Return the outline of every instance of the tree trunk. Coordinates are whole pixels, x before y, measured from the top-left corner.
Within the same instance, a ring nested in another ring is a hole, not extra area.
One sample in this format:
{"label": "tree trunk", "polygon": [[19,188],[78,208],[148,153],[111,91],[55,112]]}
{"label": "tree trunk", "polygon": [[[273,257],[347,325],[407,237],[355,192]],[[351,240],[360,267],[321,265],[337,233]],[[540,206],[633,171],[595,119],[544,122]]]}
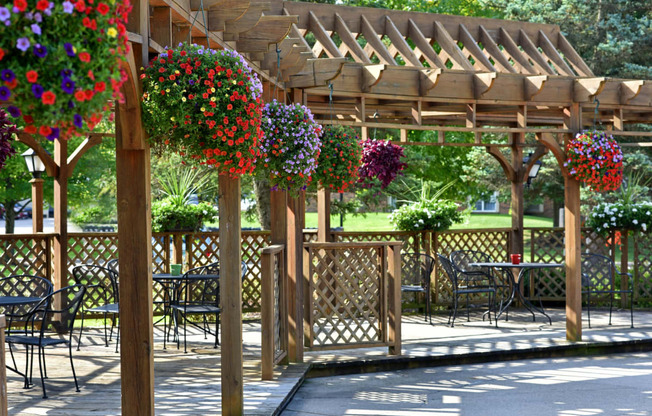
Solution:
{"label": "tree trunk", "polygon": [[254,178],[254,191],[256,199],[256,205],[259,221],[263,230],[269,230],[271,227],[271,206],[270,195],[271,187],[269,181],[265,178]]}
{"label": "tree trunk", "polygon": [[16,203],[14,202],[6,202],[5,209],[5,234],[13,234],[15,229],[15,222],[16,214],[14,210]]}

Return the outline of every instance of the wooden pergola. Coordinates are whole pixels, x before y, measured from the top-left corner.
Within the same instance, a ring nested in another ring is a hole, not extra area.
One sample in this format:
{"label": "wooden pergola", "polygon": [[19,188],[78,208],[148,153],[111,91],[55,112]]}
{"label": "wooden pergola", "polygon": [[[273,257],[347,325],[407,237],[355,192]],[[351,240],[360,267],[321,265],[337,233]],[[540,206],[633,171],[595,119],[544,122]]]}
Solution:
{"label": "wooden pergola", "polygon": [[[564,143],[584,128],[598,121],[620,137],[646,137],[651,133],[636,131],[638,123],[652,123],[652,81],[613,79],[595,76],[556,26],[486,19],[272,0],[134,0],[128,28],[133,50],[126,68],[130,77],[123,89],[125,103],[116,105],[116,133],[120,269],[122,414],[154,415],[154,382],[152,324],[152,269],[150,209],[150,153],[141,121],[138,69],[166,47],[188,40],[214,48],[230,48],[242,53],[264,82],[266,96],[306,104],[321,122],[361,127],[363,139],[371,128],[401,129],[400,144],[436,146],[482,146],[499,161],[512,185],[513,252],[522,252],[523,182],[531,166],[548,151],[556,157],[565,180],[566,274],[566,324],[568,341],[581,341],[580,242],[580,185],[564,168]],[[222,407],[225,415],[243,414],[240,252],[240,181],[220,177],[220,257],[233,260],[222,262]],[[272,244],[285,244],[288,268],[290,323],[289,359],[295,362],[303,359],[302,260],[303,197],[293,198],[273,192]],[[66,144],[58,142],[48,172],[56,172],[55,207],[59,266],[55,267],[56,284],[63,284],[65,273],[66,215],[65,178],[76,156],[68,157]],[[327,241],[330,227],[327,191],[319,191],[319,241]],[[408,142],[409,130],[438,131],[436,142]],[[447,132],[467,132],[475,135],[472,143],[447,142]],[[527,166],[523,166],[523,151],[530,147],[534,153]],[[648,146],[652,142],[641,139],[626,146]],[[525,143],[527,133],[534,133],[537,142]],[[24,138],[29,146],[39,148],[39,144]],[[93,144],[86,143],[81,152]]]}

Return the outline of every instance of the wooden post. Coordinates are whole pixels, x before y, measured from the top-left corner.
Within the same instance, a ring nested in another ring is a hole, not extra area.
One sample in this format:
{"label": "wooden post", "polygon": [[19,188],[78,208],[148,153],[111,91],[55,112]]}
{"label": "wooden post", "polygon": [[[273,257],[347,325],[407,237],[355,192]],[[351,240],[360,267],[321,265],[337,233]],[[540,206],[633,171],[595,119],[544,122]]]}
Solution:
{"label": "wooden post", "polygon": [[512,223],[510,239],[510,252],[513,254],[523,254],[524,243],[523,224],[524,198],[524,192],[523,185],[526,174],[523,167],[523,153],[522,148],[518,145],[524,142],[525,138],[524,133],[514,133],[512,136],[512,167],[517,174],[513,175],[511,183],[511,209]]}
{"label": "wooden post", "polygon": [[6,322],[5,315],[0,315],[0,416],[8,416],[7,389],[6,364],[5,363],[5,334]]}
{"label": "wooden post", "polygon": [[271,210],[271,244],[274,245],[278,244],[285,245],[287,237],[287,191],[274,190],[270,192]]}
{"label": "wooden post", "polygon": [[32,213],[33,233],[43,232],[43,188],[44,180],[41,178],[33,178],[30,182],[32,185]]}
{"label": "wooden post", "polygon": [[220,268],[222,337],[221,358],[221,376],[222,414],[226,416],[243,415],[243,362],[242,339],[242,297],[241,274],[241,237],[240,178],[231,178],[222,173],[219,177],[219,199],[220,257],[221,261]]}
{"label": "wooden post", "polygon": [[303,293],[304,289],[303,266],[303,236],[305,201],[305,192],[301,191],[298,197],[290,197],[287,209],[287,244],[286,255],[288,267],[287,270],[289,286],[288,295],[288,305],[289,339],[288,354],[290,362],[303,362],[303,341],[304,331],[303,322],[304,306]]}
{"label": "wooden post", "polygon": [[[576,342],[582,340],[581,303],[581,230],[580,195],[580,182],[567,174],[565,178],[565,254],[566,271],[566,332],[567,340]],[[573,103],[567,116],[566,126],[575,132],[579,132],[582,126],[581,115],[581,109],[578,103]],[[565,140],[572,140],[573,135],[566,135]]]}
{"label": "wooden post", "polygon": [[56,176],[54,178],[54,229],[55,235],[53,248],[54,250],[54,280],[53,282],[55,291],[67,286],[68,254],[67,205],[68,173],[67,155],[68,151],[68,141],[61,139],[55,139],[55,152],[54,157],[55,163],[58,167]]}
{"label": "wooden post", "polygon": [[317,241],[322,242],[331,242],[332,240],[330,217],[331,217],[330,195],[330,191],[323,188],[318,188],[318,237]]}
{"label": "wooden post", "polygon": [[120,277],[119,293],[120,297],[121,367],[122,411],[124,415],[154,415],[154,388],[152,276],[152,268],[150,164],[150,155],[149,148],[135,149],[127,147],[122,136],[128,131],[140,130],[140,120],[134,123],[130,117],[126,117],[122,109],[122,104],[118,104],[116,128],[116,153],[118,224],[118,242]]}
{"label": "wooden post", "polygon": [[274,358],[274,275],[274,260],[275,256],[263,250],[261,257],[261,364],[262,380],[273,380]]}
{"label": "wooden post", "polygon": [[390,347],[389,348],[389,354],[394,355],[401,355],[401,274],[401,252],[402,242],[389,242],[386,247],[387,265],[387,274],[388,282],[387,286],[388,294],[388,334]]}

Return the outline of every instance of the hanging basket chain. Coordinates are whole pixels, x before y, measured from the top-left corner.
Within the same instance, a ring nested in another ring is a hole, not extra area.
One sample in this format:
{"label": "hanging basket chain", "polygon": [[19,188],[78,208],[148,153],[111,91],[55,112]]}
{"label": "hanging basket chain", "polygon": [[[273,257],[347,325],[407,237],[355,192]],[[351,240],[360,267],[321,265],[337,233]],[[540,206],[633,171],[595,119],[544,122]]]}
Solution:
{"label": "hanging basket chain", "polygon": [[[207,42],[206,48],[210,48],[209,34],[204,9],[203,0],[200,0],[200,10],[206,36],[206,44]],[[195,15],[192,21],[191,22],[190,28],[188,36],[188,43],[192,43],[192,30],[197,19],[197,17],[199,13],[195,13]]]}

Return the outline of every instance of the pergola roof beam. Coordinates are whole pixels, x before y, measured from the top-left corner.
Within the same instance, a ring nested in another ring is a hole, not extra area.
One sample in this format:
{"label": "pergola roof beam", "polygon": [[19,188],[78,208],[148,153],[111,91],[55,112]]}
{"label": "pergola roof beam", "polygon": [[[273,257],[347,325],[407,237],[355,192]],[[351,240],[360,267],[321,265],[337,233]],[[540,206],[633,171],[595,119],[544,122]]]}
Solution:
{"label": "pergola roof beam", "polygon": [[466,58],[457,44],[440,21],[435,21],[434,25],[435,27],[435,39],[442,48],[448,55],[452,62],[467,71],[475,71],[475,70],[467,58]]}
{"label": "pergola roof beam", "polygon": [[459,38],[464,45],[465,49],[472,55],[476,62],[476,65],[480,67],[479,70],[484,70],[490,72],[495,72],[496,68],[492,64],[478,45],[476,41],[468,30],[464,24],[460,24],[459,30],[460,34]]}
{"label": "pergola roof beam", "polygon": [[[317,41],[324,49],[327,54],[332,58],[342,57],[344,56],[338,48],[330,36],[326,31],[319,20],[311,10],[309,13],[309,21],[310,29],[314,35]],[[313,47],[316,56],[319,57],[319,55]]]}
{"label": "pergola roof beam", "polygon": [[433,48],[421,31],[416,23],[410,19],[408,21],[408,30],[409,38],[414,42],[416,46],[430,66],[436,68],[446,68],[445,64],[437,54]]}
{"label": "pergola roof beam", "polygon": [[382,63],[389,65],[397,65],[396,61],[382,41],[372,26],[363,14],[361,17],[361,23],[362,33],[367,42],[367,46],[370,46],[373,50],[375,54]]}
{"label": "pergola roof beam", "polygon": [[480,35],[480,40],[485,48],[487,50],[494,61],[494,65],[506,72],[515,73],[517,72],[509,61],[504,55],[494,40],[484,27],[485,26],[479,25]]}
{"label": "pergola roof beam", "polygon": [[542,49],[546,55],[553,63],[558,72],[562,75],[571,76],[575,75],[572,69],[568,65],[548,38],[541,30],[539,33],[539,43]]}
{"label": "pergola roof beam", "polygon": [[401,33],[397,28],[389,16],[386,16],[385,22],[386,24],[385,32],[391,41],[393,46],[402,56],[406,63],[416,67],[421,67],[423,66],[421,62],[407,42]]}
{"label": "pergola roof beam", "polygon": [[257,25],[262,16],[264,11],[270,10],[270,3],[267,1],[253,0],[250,6],[243,15],[236,19],[226,21],[224,25],[224,39],[232,41],[239,39],[239,33],[248,31]]}
{"label": "pergola roof beam", "polygon": [[560,33],[558,33],[557,40],[557,45],[559,49],[564,55],[567,60],[568,60],[575,70],[580,76],[591,77],[595,75],[590,68],[586,64],[583,60],[564,36]]}
{"label": "pergola roof beam", "polygon": [[535,70],[525,57],[523,55],[519,49],[517,44],[508,32],[505,29],[501,28],[499,29],[500,37],[500,41],[503,46],[514,62],[514,64],[519,70],[519,72],[527,74],[536,74]]}
{"label": "pergola roof beam", "polygon": [[519,41],[520,45],[523,49],[528,55],[532,62],[532,63],[537,70],[544,74],[549,74],[554,75],[554,72],[550,66],[547,61],[539,51],[526,32],[521,29],[519,32]]}
{"label": "pergola roof beam", "polygon": [[342,40],[342,44],[340,46],[340,50],[343,48],[353,55],[357,60],[365,64],[373,64],[369,57],[358,43],[356,38],[347,26],[345,22],[340,15],[336,13],[335,16],[335,24],[336,30]]}

